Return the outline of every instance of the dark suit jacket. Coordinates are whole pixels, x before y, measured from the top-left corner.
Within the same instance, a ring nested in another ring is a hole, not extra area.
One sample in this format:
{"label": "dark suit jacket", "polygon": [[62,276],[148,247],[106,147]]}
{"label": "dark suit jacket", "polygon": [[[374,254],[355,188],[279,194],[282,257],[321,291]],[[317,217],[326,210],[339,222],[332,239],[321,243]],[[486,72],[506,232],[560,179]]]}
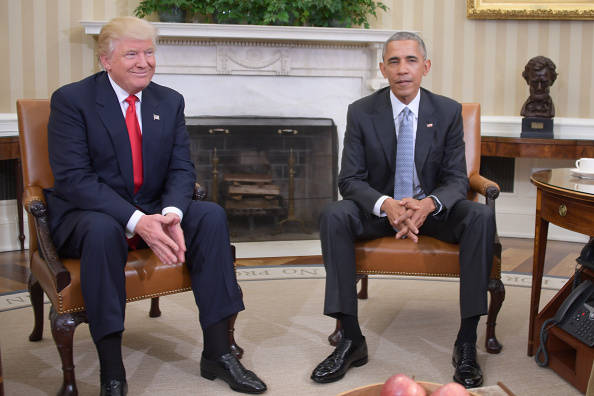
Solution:
{"label": "dark suit jacket", "polygon": [[[396,138],[394,118],[388,87],[349,105],[341,168],[338,182],[340,192],[344,199],[354,200],[364,212],[371,213],[376,202],[382,195],[393,196],[396,155]],[[421,92],[415,150],[415,165],[421,185],[426,195],[435,195],[445,207],[439,217],[445,218],[455,203],[466,198],[469,187],[466,166],[461,105],[453,100],[430,92],[421,88]]]}
{"label": "dark suit jacket", "polygon": [[129,138],[123,114],[106,72],[100,72],[81,81],[61,87],[52,95],[48,134],[49,158],[55,180],[54,188],[46,192],[50,224],[57,247],[61,246],[78,220],[77,215],[64,217],[79,210],[95,211],[108,214],[114,218],[124,227],[137,208],[148,214],[160,213],[161,209],[168,206],[175,206],[185,213],[191,200],[196,177],[193,163],[190,157],[189,138],[185,124],[183,97],[175,91],[151,82],[143,92],[141,106],[143,138],[142,142],[144,182],[138,192],[134,194],[132,159]]}

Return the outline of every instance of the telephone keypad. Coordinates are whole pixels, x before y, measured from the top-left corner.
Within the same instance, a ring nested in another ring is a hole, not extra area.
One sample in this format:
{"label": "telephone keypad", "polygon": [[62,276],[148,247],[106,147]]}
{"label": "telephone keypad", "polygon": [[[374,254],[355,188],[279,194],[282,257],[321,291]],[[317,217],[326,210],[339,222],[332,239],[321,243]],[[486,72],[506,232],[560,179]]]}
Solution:
{"label": "telephone keypad", "polygon": [[594,312],[591,313],[589,309],[585,308],[581,308],[576,311],[568,320],[566,323],[560,325],[561,328],[584,343],[591,347],[594,346],[594,318]]}

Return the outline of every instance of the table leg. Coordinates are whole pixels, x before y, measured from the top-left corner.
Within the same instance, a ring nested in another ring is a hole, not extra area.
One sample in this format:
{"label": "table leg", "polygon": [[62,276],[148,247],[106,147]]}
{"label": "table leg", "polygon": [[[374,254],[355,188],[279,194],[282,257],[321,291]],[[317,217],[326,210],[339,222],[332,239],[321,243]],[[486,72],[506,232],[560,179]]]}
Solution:
{"label": "table leg", "polygon": [[542,219],[537,209],[537,212],[535,230],[534,253],[533,260],[532,283],[529,322],[528,349],[527,353],[529,357],[534,355],[534,329],[537,313],[538,315],[544,269],[544,265],[548,234],[549,222]]}
{"label": "table leg", "polygon": [[15,186],[16,190],[17,210],[18,217],[19,237],[21,251],[25,250],[24,249],[25,236],[24,233],[24,226],[23,211],[24,211],[22,203],[23,186],[22,173],[22,167],[20,159],[16,159],[15,168]]}

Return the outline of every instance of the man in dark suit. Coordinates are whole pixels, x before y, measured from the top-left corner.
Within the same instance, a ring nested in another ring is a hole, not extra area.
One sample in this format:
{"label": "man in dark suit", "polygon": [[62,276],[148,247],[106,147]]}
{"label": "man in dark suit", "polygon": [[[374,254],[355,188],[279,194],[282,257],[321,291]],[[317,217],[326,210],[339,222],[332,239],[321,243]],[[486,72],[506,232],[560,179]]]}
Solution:
{"label": "man in dark suit", "polygon": [[327,205],[320,215],[320,234],[326,277],[324,314],[340,320],[344,337],[333,353],[315,368],[311,376],[314,381],[322,383],[336,381],[342,378],[351,366],[362,366],[368,362],[367,345],[358,322],[354,241],[393,235],[397,238],[409,238],[416,242],[420,233],[451,243],[460,243],[460,292],[461,326],[454,346],[453,361],[455,368],[454,380],[469,388],[482,385],[483,377],[476,355],[477,326],[480,316],[487,313],[487,291],[492,262],[495,230],[494,213],[489,207],[465,199],[469,188],[466,168],[461,105],[455,101],[420,88],[422,78],[428,74],[432,63],[427,59],[425,45],[418,35],[408,32],[397,32],[384,44],[383,61],[380,66],[383,76],[388,79],[389,86],[351,104],[348,111],[339,182],[340,192],[344,199]]}
{"label": "man in dark suit", "polygon": [[112,19],[99,33],[97,55],[105,71],[59,89],[52,95],[48,134],[49,156],[56,184],[47,193],[50,226],[59,255],[81,259],[81,283],[92,337],[97,349],[100,363],[101,395],[126,395],[127,385],[121,350],[126,295],[124,269],[129,249],[142,246],[151,248],[162,262],[169,264],[185,262],[189,269],[204,339],[204,348],[200,364],[200,374],[209,380],[224,379],[234,391],[262,394],[267,387],[253,372],[246,370],[231,351],[228,336],[228,320],[236,313],[244,309],[241,293],[236,280],[224,210],[215,203],[192,201],[196,175],[190,156],[189,138],[185,124],[183,97],[175,91],[151,82],[155,70],[156,28],[146,21],[131,17]]}

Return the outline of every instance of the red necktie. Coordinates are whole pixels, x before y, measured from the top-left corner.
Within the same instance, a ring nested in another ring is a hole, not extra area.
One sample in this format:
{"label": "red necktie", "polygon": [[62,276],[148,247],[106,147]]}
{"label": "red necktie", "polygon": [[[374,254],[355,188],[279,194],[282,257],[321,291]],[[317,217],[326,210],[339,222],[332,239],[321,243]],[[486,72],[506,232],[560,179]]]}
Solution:
{"label": "red necktie", "polygon": [[133,163],[134,185],[135,187],[134,192],[136,193],[142,184],[143,182],[142,144],[142,135],[139,123],[137,118],[135,102],[139,99],[134,95],[131,95],[124,100],[129,104],[126,114],[125,120],[129,135]]}

